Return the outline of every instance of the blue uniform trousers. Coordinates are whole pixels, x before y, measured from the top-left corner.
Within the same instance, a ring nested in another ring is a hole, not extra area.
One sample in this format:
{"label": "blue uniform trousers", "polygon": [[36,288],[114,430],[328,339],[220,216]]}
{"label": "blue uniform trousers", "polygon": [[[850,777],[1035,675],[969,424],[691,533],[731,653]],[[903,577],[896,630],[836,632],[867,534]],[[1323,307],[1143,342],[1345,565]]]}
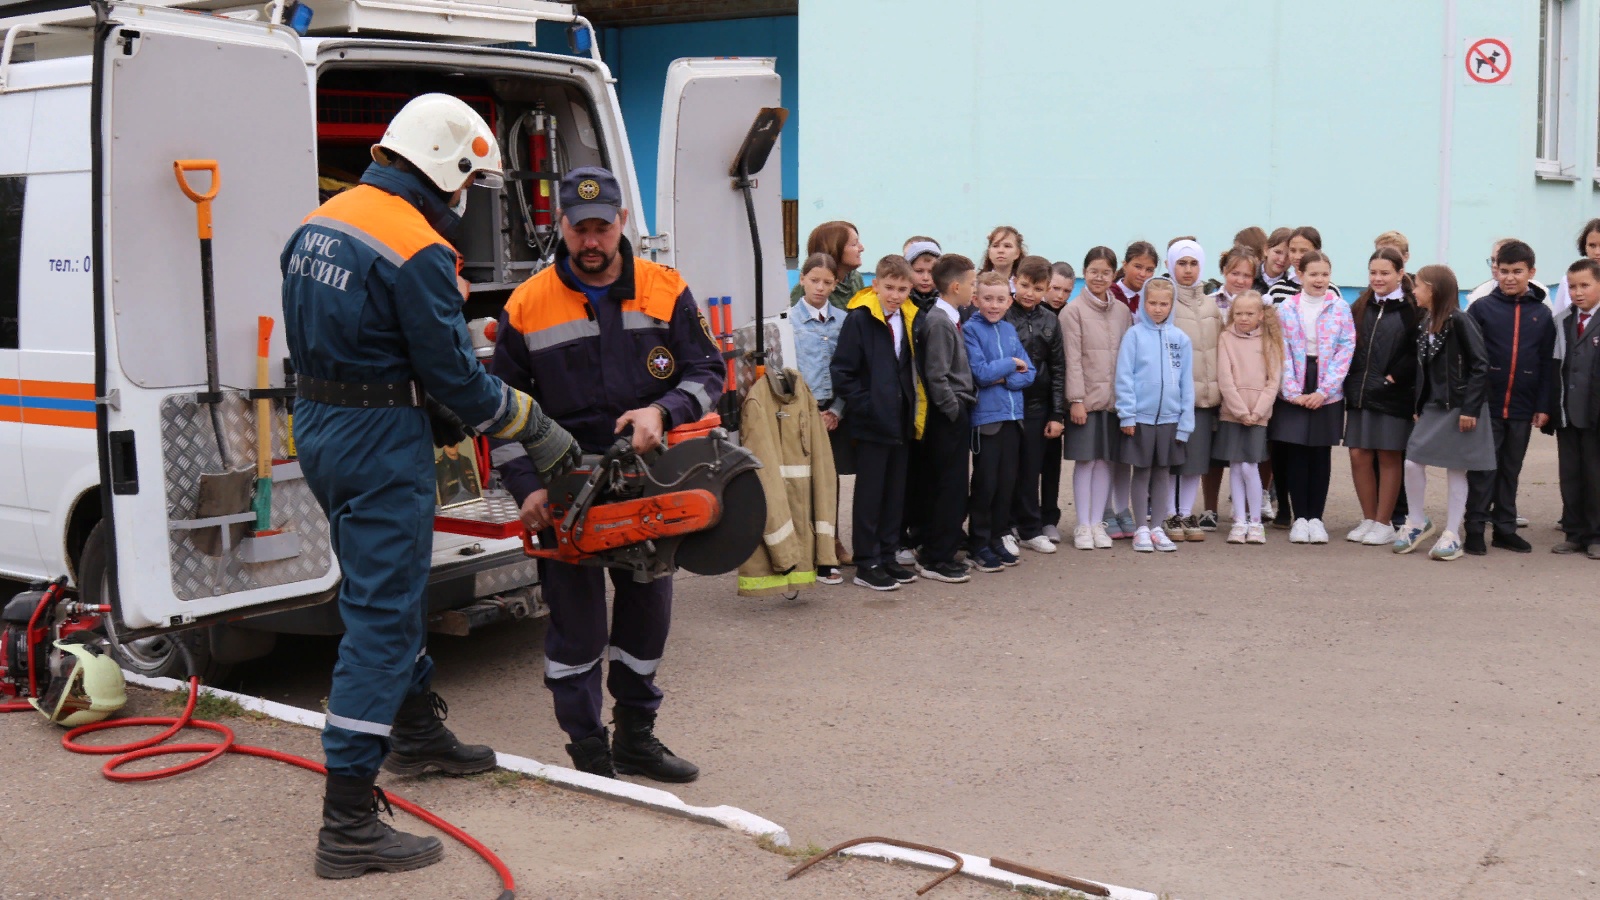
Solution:
{"label": "blue uniform trousers", "polygon": [[329,773],[361,778],[376,774],[388,750],[391,726],[405,697],[428,689],[433,663],[426,653],[426,583],[431,564],[435,494],[430,432],[424,411],[413,408],[372,410],[335,407],[301,399],[296,405],[296,444],[307,483],[329,518],[333,545],[344,576],[337,600],[345,629],[332,679],[323,741]]}
{"label": "blue uniform trousers", "polygon": [[[550,612],[545,641],[546,684],[553,694],[557,722],[574,742],[602,733],[601,666],[609,658],[609,674],[605,684],[618,705],[654,711],[661,705],[662,693],[655,685],[655,674],[662,658],[670,624],[672,600],[672,578],[664,578],[644,583],[634,582],[631,573],[539,560],[539,570],[543,596]],[[612,622],[608,631],[604,578],[609,570],[614,590]]]}

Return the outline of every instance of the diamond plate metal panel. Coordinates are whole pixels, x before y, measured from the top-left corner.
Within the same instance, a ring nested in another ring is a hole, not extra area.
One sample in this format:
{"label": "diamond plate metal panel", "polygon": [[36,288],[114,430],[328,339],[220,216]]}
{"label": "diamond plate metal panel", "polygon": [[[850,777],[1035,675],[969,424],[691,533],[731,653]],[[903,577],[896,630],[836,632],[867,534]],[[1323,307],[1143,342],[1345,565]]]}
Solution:
{"label": "diamond plate metal panel", "polygon": [[[736,378],[741,400],[748,392],[756,377],[755,368],[744,356],[753,349],[755,327],[753,325],[733,332],[735,349],[740,355],[736,368]],[[784,366],[781,337],[777,325],[769,324],[765,327],[766,349],[765,364],[770,371],[780,369]]]}
{"label": "diamond plate metal panel", "polygon": [[[186,600],[214,597],[245,590],[309,581],[324,577],[333,566],[329,523],[303,478],[274,482],[272,526],[301,535],[301,553],[291,559],[248,565],[232,554],[215,559],[197,550],[188,530],[169,529],[170,570],[175,597]],[[193,395],[170,395],[163,401],[161,435],[168,520],[192,518],[196,515],[201,474],[248,466],[253,469],[256,462],[254,406],[242,392],[226,392],[218,408],[227,452],[226,466],[219,453],[208,408],[195,402]],[[287,457],[287,420],[281,404],[273,404],[273,453],[276,458]]]}
{"label": "diamond plate metal panel", "polygon": [[534,584],[538,581],[537,561],[532,558],[474,574],[474,596],[480,598],[509,591]]}

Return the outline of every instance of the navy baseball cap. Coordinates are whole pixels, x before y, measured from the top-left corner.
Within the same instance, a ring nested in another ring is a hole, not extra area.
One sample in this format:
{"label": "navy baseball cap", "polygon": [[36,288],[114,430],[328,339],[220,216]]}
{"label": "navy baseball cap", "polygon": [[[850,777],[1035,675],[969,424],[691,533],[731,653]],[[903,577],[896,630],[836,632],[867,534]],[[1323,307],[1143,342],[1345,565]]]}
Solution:
{"label": "navy baseball cap", "polygon": [[559,190],[559,200],[563,213],[571,224],[576,224],[588,219],[600,219],[608,223],[613,222],[622,203],[622,195],[619,183],[611,172],[604,168],[591,166],[572,169],[561,179]]}

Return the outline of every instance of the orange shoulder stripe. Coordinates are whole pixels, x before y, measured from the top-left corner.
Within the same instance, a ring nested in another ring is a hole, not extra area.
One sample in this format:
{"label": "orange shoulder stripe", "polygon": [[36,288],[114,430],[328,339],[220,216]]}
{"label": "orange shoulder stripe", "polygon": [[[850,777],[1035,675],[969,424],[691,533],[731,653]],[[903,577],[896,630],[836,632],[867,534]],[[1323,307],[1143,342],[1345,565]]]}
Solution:
{"label": "orange shoulder stripe", "polygon": [[516,288],[507,302],[506,307],[509,325],[525,336],[577,320],[587,320],[586,299],[561,282],[553,266],[548,266]]}
{"label": "orange shoulder stripe", "polygon": [[[406,200],[370,185],[359,185],[330,199],[304,220],[303,224],[321,224],[349,234],[365,243],[397,265],[402,265],[422,250],[437,244],[450,245],[428,223],[421,213]],[[461,261],[457,254],[458,271]]]}

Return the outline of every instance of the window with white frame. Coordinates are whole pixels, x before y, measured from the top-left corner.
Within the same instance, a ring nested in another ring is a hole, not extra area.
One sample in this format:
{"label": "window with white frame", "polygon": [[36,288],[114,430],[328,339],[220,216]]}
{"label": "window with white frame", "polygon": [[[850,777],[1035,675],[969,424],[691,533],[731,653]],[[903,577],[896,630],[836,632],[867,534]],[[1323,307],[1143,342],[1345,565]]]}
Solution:
{"label": "window with white frame", "polygon": [[1535,170],[1539,176],[1553,178],[1573,178],[1577,167],[1576,150],[1577,132],[1574,88],[1578,80],[1573,64],[1577,48],[1578,0],[1536,0],[1540,3],[1536,150]]}

